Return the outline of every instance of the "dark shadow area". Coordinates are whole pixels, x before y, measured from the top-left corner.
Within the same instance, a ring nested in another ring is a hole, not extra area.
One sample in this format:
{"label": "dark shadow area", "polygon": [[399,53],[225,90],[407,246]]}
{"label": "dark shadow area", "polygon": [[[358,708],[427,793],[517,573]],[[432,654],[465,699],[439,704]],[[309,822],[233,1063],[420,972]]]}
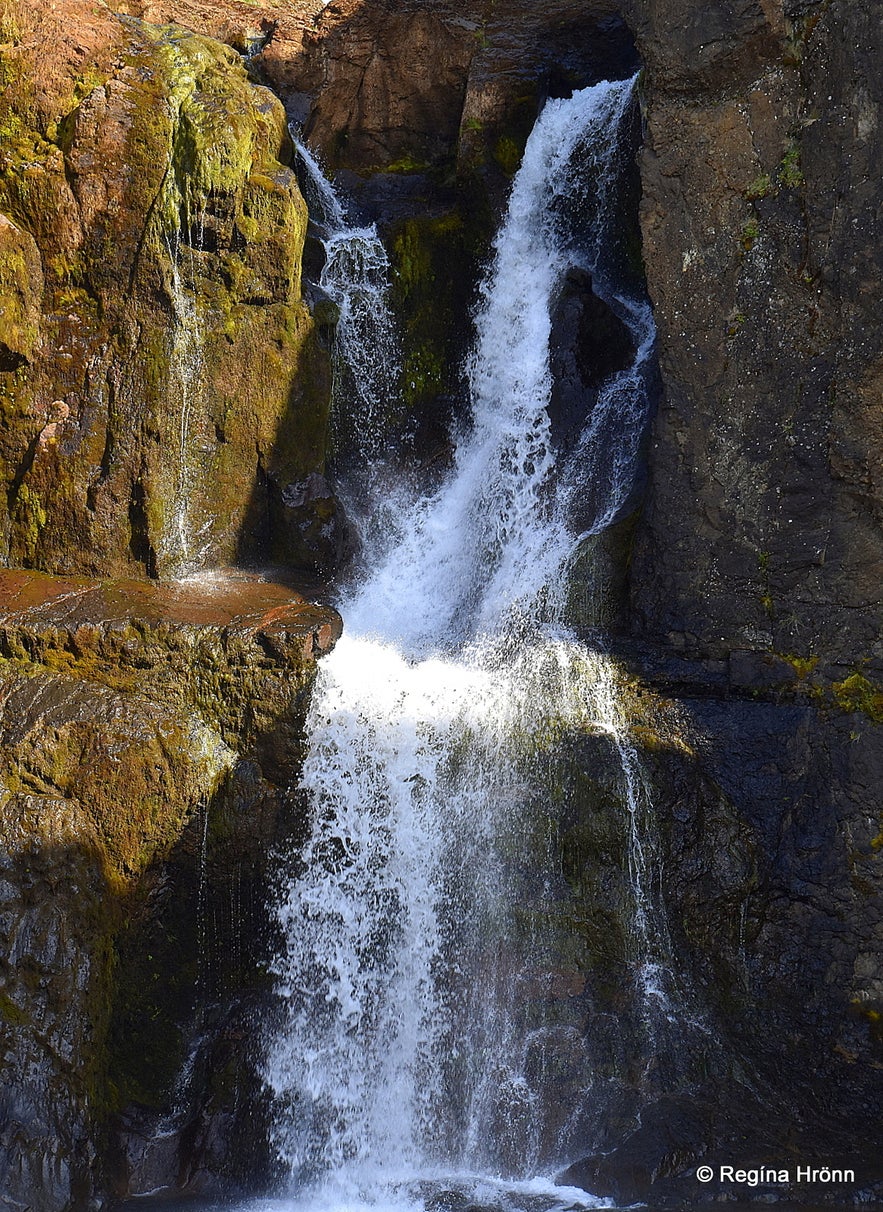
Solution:
{"label": "dark shadow area", "polygon": [[270,1099],[259,1076],[274,1004],[269,964],[278,949],[270,905],[276,883],[275,852],[297,846],[303,838],[303,807],[282,789],[267,782],[256,763],[240,762],[224,790],[194,815],[169,858],[148,873],[115,946],[114,995],[108,1035],[108,1082],[117,1111],[109,1118],[104,1189],[117,1197],[166,1190],[167,1199],[189,1192],[228,1198],[267,1191],[277,1175],[269,1143]]}

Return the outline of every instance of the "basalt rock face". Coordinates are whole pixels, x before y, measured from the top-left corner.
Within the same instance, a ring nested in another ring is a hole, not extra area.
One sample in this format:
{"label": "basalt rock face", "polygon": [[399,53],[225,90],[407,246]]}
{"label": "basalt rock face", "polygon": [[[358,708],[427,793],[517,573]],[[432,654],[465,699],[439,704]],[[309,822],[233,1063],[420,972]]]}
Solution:
{"label": "basalt rock face", "polygon": [[4,562],[52,571],[154,576],[263,556],[271,549],[302,565],[314,562],[313,552],[273,525],[269,486],[288,487],[323,469],[328,402],[328,362],[300,293],[300,262],[307,212],[288,162],[291,152],[282,104],[268,91],[250,84],[238,55],[230,48],[178,28],[161,28],[114,16],[105,5],[71,3],[6,7],[0,49],[4,86],[0,231],[2,462],[7,495],[0,516],[0,551]]}
{"label": "basalt rock face", "polygon": [[266,937],[269,850],[300,818],[286,790],[303,745],[303,718],[316,659],[340,634],[334,612],[311,605],[284,587],[235,577],[187,588],[70,580],[9,571],[0,577],[0,829],[4,838],[0,903],[3,956],[0,966],[0,1206],[11,1209],[86,1207],[96,1192],[132,1195],[159,1188],[214,1191],[266,1171],[253,1071]]}
{"label": "basalt rock face", "polygon": [[[680,698],[699,733],[698,765],[726,797],[755,858],[740,879],[746,898],[742,939],[715,945],[720,960],[733,965],[730,978],[691,953],[732,1055],[741,1058],[754,1083],[753,1131],[721,1114],[693,1133],[695,1161],[763,1129],[770,1157],[786,1146],[781,1120],[794,1128],[789,1165],[837,1138],[844,1157],[853,1148],[859,1183],[871,1183],[874,1128],[883,1107],[879,1027],[880,905],[881,655],[879,430],[880,173],[883,139],[878,122],[881,30],[859,7],[836,3],[772,6],[645,5],[636,0],[623,6],[646,65],[641,217],[648,284],[655,308],[664,391],[649,446],[649,493],[634,535],[628,610],[621,622],[633,669]],[[707,952],[715,931],[688,889],[701,872],[718,889],[733,877],[733,848],[714,825],[668,862],[674,922]],[[673,1145],[659,1179],[689,1172]],[[669,807],[675,822],[691,812],[687,785]],[[695,1188],[674,1185],[680,1198],[695,1198]]]}
{"label": "basalt rock face", "polygon": [[[623,1204],[647,1200],[654,1206],[684,1206],[733,1197],[734,1185],[716,1180],[720,1164],[766,1165],[790,1171],[791,1184],[764,1183],[756,1193],[763,1198],[838,1204],[858,1197],[879,1202],[883,1178],[875,1143],[882,1094],[883,1039],[880,1032],[879,932],[883,909],[879,885],[879,819],[870,811],[883,752],[881,729],[863,713],[829,710],[755,690],[742,699],[734,661],[733,682],[724,669],[686,686],[684,662],[645,654],[629,659],[640,680],[624,689],[636,752],[651,791],[652,808],[642,825],[649,882],[658,910],[650,936],[671,975],[659,981],[667,1000],[645,999],[642,1019],[639,981],[628,991],[629,937],[607,923],[629,923],[620,856],[608,839],[619,837],[615,775],[583,741],[572,776],[584,809],[564,840],[565,869],[586,894],[581,930],[589,934],[588,990],[595,989],[597,1016],[586,1032],[598,1051],[597,1121],[585,1124],[586,1158],[566,1171],[566,1178]],[[797,1168],[824,1154],[855,1170],[856,1182],[827,1188],[796,1183]],[[716,1178],[697,1193],[695,1167],[711,1164]],[[592,790],[606,775],[604,795]]]}
{"label": "basalt rock face", "polygon": [[860,7],[836,3],[728,8],[686,5],[646,8],[630,6],[648,73],[647,135],[642,159],[644,248],[650,289],[655,302],[666,394],[654,431],[650,497],[637,538],[633,570],[633,626],[637,633],[693,654],[717,657],[737,648],[810,657],[849,670],[880,667],[882,536],[880,526],[880,164],[883,157],[878,66],[883,52],[879,24]]}

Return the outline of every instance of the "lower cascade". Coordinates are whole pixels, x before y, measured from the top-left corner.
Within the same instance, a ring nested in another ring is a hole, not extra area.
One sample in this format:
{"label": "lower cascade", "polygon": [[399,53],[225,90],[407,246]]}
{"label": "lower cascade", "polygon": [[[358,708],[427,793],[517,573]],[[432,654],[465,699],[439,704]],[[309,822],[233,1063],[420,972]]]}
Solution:
{"label": "lower cascade", "polygon": [[[649,878],[648,796],[618,703],[615,669],[601,647],[587,646],[568,625],[569,568],[590,540],[624,515],[634,489],[650,394],[654,333],[649,304],[629,285],[615,249],[615,222],[635,80],[603,82],[546,105],[527,144],[481,295],[475,343],[467,368],[473,414],[444,483],[425,496],[406,486],[374,505],[384,524],[367,519],[360,584],[341,603],[346,635],[321,665],[309,718],[309,749],[301,783],[311,810],[311,836],[289,864],[277,911],[283,945],[275,964],[282,1014],[267,1052],[264,1077],[275,1098],[274,1145],[294,1198],[306,1207],[433,1207],[452,1188],[466,1201],[513,1207],[594,1204],[590,1194],[553,1186],[554,1174],[574,1156],[591,1084],[582,1032],[559,1010],[553,987],[564,979],[557,951],[564,897],[546,776],[557,739],[572,731],[606,734],[619,758],[628,827],[637,998],[645,1000],[647,1021],[673,1014],[665,945]],[[626,366],[607,375],[580,433],[557,447],[552,431],[550,341],[553,311],[568,272],[591,274],[592,289],[626,328],[634,351]]]}

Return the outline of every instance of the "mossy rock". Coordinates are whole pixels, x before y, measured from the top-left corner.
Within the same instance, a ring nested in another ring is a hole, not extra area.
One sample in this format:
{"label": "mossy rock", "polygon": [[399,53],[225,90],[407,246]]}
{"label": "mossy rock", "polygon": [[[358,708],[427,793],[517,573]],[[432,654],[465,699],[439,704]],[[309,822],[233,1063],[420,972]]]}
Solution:
{"label": "mossy rock", "polygon": [[442,214],[409,218],[393,226],[388,244],[393,268],[392,301],[402,335],[403,353],[401,387],[404,416],[389,418],[393,428],[410,419],[442,417],[449,405],[444,402],[462,392],[461,374],[464,358],[472,338],[470,318],[482,258],[487,254],[492,230],[489,211],[482,207],[479,196],[466,191],[457,206]]}
{"label": "mossy rock", "polygon": [[[313,322],[301,298],[301,259],[308,214],[290,166],[291,149],[283,106],[268,90],[254,85],[233,49],[173,26],[156,27],[103,10],[95,19],[105,40],[84,63],[70,64],[43,96],[37,86],[41,63],[32,49],[49,17],[38,5],[21,46],[9,60],[0,191],[0,303],[11,343],[0,361],[0,458],[9,475],[5,557],[9,562],[59,572],[168,576],[208,565],[263,559],[272,545],[265,470],[281,446],[287,451],[281,473],[291,481],[324,469],[330,374],[312,339]],[[29,364],[40,340],[42,358]]]}
{"label": "mossy rock", "polygon": [[0,335],[0,369],[12,369],[33,357],[40,339],[41,319],[40,313],[43,286],[41,260],[35,241],[27,232],[20,229],[4,215],[0,214]]}

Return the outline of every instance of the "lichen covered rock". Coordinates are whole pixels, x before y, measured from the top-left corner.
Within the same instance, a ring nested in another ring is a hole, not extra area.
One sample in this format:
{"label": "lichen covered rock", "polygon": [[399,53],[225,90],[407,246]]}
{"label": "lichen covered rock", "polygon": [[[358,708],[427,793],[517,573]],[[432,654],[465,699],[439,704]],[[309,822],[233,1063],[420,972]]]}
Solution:
{"label": "lichen covered rock", "polygon": [[[0,937],[0,1192],[10,1209],[84,1207],[98,1188],[136,1194],[140,1187],[134,1124],[176,1109],[176,1081],[197,1027],[205,1045],[224,1049],[220,1020],[228,1024],[236,981],[255,986],[255,959],[248,942],[237,966],[225,960],[225,987],[212,995],[213,1018],[205,1011],[210,956],[258,932],[268,849],[286,817],[286,788],[300,756],[304,712],[316,658],[339,634],[339,618],[281,586],[236,577],[183,588],[63,579],[30,573],[0,574]],[[212,1085],[186,1109],[182,1131],[197,1117],[218,1151],[222,1130],[233,1131],[234,1111],[245,1077],[229,1067],[227,1092]],[[139,1176],[175,1182],[178,1136],[165,1133],[165,1170],[155,1159]],[[190,1146],[188,1165],[219,1174],[225,1155],[203,1158]],[[217,933],[232,895],[242,911]],[[210,910],[215,934],[204,934]]]}
{"label": "lichen covered rock", "polygon": [[[15,39],[2,48],[5,101],[0,198],[0,285],[7,337],[0,374],[1,456],[8,487],[2,555],[7,563],[65,572],[162,575],[264,555],[270,548],[268,481],[298,482],[323,468],[328,401],[328,364],[300,293],[300,262],[307,212],[289,165],[290,149],[283,107],[267,90],[252,85],[235,50],[175,27],[156,28],[73,0],[62,11],[41,3],[20,14]],[[313,552],[290,547],[284,552],[292,562],[314,563]]]}

